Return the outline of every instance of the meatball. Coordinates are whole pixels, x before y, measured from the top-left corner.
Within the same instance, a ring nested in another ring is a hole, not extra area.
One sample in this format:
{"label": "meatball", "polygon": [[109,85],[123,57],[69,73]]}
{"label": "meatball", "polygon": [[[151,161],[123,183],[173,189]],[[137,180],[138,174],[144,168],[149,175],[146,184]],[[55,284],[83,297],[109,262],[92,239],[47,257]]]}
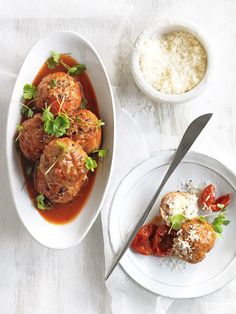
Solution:
{"label": "meatball", "polygon": [[207,252],[209,252],[213,247],[215,242],[216,236],[214,231],[212,227],[209,223],[202,221],[197,218],[193,218],[195,219],[188,220],[184,222],[180,230],[178,231],[177,236],[174,240],[173,251],[174,255],[185,261],[189,263],[197,263],[201,261],[205,258]]}
{"label": "meatball", "polygon": [[35,161],[39,159],[45,147],[53,138],[53,137],[45,133],[41,114],[35,114],[34,117],[26,120],[22,123],[22,130],[19,137],[19,144],[22,152],[25,157],[30,160]]}
{"label": "meatball", "polygon": [[75,142],[70,139],[65,137],[66,138],[56,139],[52,140],[45,148],[44,152],[41,156],[40,161],[35,173],[35,187],[38,192],[48,198],[52,203],[66,203],[72,200],[76,196],[87,179],[87,173],[88,171],[85,165],[85,162],[87,155],[78,143]]}
{"label": "meatball", "polygon": [[188,219],[190,219],[196,217],[198,213],[199,208],[198,207],[198,200],[195,194],[193,194],[186,192],[170,192],[163,196],[160,207],[160,212],[163,219],[169,226],[170,224],[170,216],[172,216],[182,214]]}
{"label": "meatball", "polygon": [[57,114],[60,108],[68,113],[68,112],[72,112],[80,106],[82,95],[79,83],[75,79],[69,75],[63,72],[57,72],[48,75],[42,79],[37,88],[38,95],[36,101],[36,108],[41,109],[45,108],[45,106],[51,106],[51,111],[53,114]]}
{"label": "meatball", "polygon": [[99,125],[99,121],[95,114],[90,111],[86,109],[82,109],[75,113],[75,114],[73,118],[72,117],[73,122],[71,122],[70,127],[67,132],[67,136],[71,138],[75,141],[79,143],[87,154],[89,154],[99,149],[101,145],[102,137],[101,125],[100,127]]}

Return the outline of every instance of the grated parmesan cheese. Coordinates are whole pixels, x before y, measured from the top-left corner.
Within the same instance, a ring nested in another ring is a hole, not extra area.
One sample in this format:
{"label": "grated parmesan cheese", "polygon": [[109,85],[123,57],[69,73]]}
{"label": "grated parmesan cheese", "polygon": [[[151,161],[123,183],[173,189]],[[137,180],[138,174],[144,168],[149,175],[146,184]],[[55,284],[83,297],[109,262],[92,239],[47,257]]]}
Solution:
{"label": "grated parmesan cheese", "polygon": [[168,33],[148,39],[144,39],[140,45],[140,57],[139,61],[141,70],[145,79],[152,87],[161,92],[167,94],[182,94],[192,89],[198,85],[203,78],[207,67],[207,55],[205,50],[197,38],[190,33],[183,31],[176,31]]}

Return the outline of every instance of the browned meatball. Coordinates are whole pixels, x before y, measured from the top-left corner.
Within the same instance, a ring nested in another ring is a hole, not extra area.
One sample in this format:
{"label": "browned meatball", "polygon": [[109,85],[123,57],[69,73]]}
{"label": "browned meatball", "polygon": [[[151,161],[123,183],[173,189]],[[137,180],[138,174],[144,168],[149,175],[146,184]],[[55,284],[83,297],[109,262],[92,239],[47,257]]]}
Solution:
{"label": "browned meatball", "polygon": [[160,212],[163,219],[167,224],[168,225],[170,225],[170,217],[173,216],[181,214],[185,216],[186,219],[190,219],[195,218],[198,214],[199,209],[198,206],[198,199],[195,194],[193,194],[186,192],[169,192],[162,197],[160,208]]}
{"label": "browned meatball", "polygon": [[197,263],[201,261],[205,258],[206,253],[210,251],[213,247],[215,242],[216,236],[214,231],[212,227],[209,223],[202,221],[197,218],[193,218],[195,219],[188,220],[184,222],[180,230],[178,231],[177,236],[174,240],[173,253],[178,257],[189,263]]}
{"label": "browned meatball", "polygon": [[72,200],[79,192],[82,186],[87,179],[87,173],[88,171],[85,165],[85,161],[88,155],[83,150],[79,144],[68,138],[53,139],[45,148],[44,152],[41,156],[40,161],[35,174],[35,186],[37,191],[47,197],[51,201],[55,203],[66,203]]}
{"label": "browned meatball", "polygon": [[44,131],[44,127],[41,114],[35,114],[34,117],[26,120],[22,123],[22,130],[19,137],[19,143],[21,150],[23,154],[27,159],[35,161],[39,159],[45,147],[53,138],[52,136],[47,135]]}
{"label": "browned meatball", "polygon": [[75,113],[75,114],[70,125],[70,127],[67,132],[67,136],[71,138],[75,141],[79,143],[87,154],[89,154],[99,149],[101,145],[102,135],[101,126],[99,126],[99,121],[95,114],[90,111],[86,109],[82,109]]}
{"label": "browned meatball", "polygon": [[63,72],[57,72],[48,75],[42,79],[37,88],[38,95],[36,101],[36,106],[38,109],[42,109],[46,106],[51,106],[51,111],[54,115],[58,113],[61,105],[62,111],[71,112],[78,108],[80,105],[82,96],[80,86],[78,82],[74,78],[67,74]]}

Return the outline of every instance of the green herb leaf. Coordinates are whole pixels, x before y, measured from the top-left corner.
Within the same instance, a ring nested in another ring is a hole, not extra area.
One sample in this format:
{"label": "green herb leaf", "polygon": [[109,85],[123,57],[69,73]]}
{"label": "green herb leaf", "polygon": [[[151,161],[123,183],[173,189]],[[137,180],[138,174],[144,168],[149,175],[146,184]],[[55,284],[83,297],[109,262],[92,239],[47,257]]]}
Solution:
{"label": "green herb leaf", "polygon": [[65,134],[67,129],[68,129],[70,125],[69,118],[67,115],[61,114],[55,118],[53,126],[53,132],[56,137],[60,137],[64,135]]}
{"label": "green herb leaf", "polygon": [[215,217],[214,222],[213,220],[212,226],[216,233],[222,233],[223,231],[222,225],[227,225],[231,222],[225,218],[225,214],[221,213],[219,213],[219,215]]}
{"label": "green herb leaf", "polygon": [[15,137],[15,142],[19,142],[18,141],[21,135],[24,130],[24,127],[22,125],[18,124],[17,123],[16,129],[17,127],[18,134],[16,138]]}
{"label": "green herb leaf", "polygon": [[84,99],[82,100],[80,105],[80,109],[86,109],[87,103],[88,105],[88,100],[86,98],[82,98]]}
{"label": "green herb leaf", "polygon": [[171,228],[177,231],[178,230],[181,228],[182,224],[185,220],[185,216],[182,214],[176,214],[178,215],[170,216],[169,220],[171,224]]}
{"label": "green herb leaf", "polygon": [[45,202],[45,198],[43,194],[39,194],[36,198],[37,204],[37,208],[43,210],[47,209],[46,208]]}
{"label": "green herb leaf", "polygon": [[87,157],[87,159],[85,161],[85,165],[87,169],[93,172],[94,172],[95,168],[97,168],[97,164],[96,160],[92,159],[91,157]]}
{"label": "green herb leaf", "polygon": [[51,106],[47,107],[43,110],[42,116],[42,119],[44,123],[44,130],[47,134],[51,135],[53,134],[53,130],[54,116],[51,112],[51,110],[50,112]]}
{"label": "green herb leaf", "polygon": [[68,73],[70,75],[79,75],[84,71],[86,70],[86,66],[83,64],[77,64],[73,66],[74,67],[69,68]]}
{"label": "green herb leaf", "polygon": [[97,127],[101,127],[105,125],[105,123],[106,122],[102,121],[102,119],[99,119],[97,122]]}
{"label": "green herb leaf", "polygon": [[23,95],[24,99],[29,99],[36,98],[37,96],[37,92],[36,87],[32,84],[25,84],[23,88]]}
{"label": "green herb leaf", "polygon": [[104,158],[106,155],[108,151],[106,148],[101,149],[97,150],[93,153],[98,153],[98,155],[100,158]]}
{"label": "green herb leaf", "polygon": [[31,108],[24,104],[20,105],[22,106],[20,112],[22,115],[28,118],[32,118],[34,114],[34,108]]}
{"label": "green herb leaf", "polygon": [[56,51],[51,51],[51,57],[48,58],[46,62],[46,65],[47,63],[49,69],[55,69],[55,67],[59,64],[61,57],[60,53],[59,53]]}
{"label": "green herb leaf", "polygon": [[59,114],[55,119],[54,116],[50,110],[51,108],[51,106],[45,108],[42,115],[42,119],[44,123],[44,130],[47,134],[52,135],[56,137],[60,137],[64,135],[69,127],[70,125],[69,117],[65,114]]}
{"label": "green herb leaf", "polygon": [[22,132],[24,129],[24,128],[21,124],[17,124],[17,126],[16,127],[18,132]]}
{"label": "green herb leaf", "polygon": [[57,142],[56,142],[60,149],[61,148],[64,152],[69,153],[70,152],[69,148],[62,142],[58,140]]}
{"label": "green herb leaf", "polygon": [[206,222],[206,217],[202,216],[199,216],[198,219],[203,222]]}
{"label": "green herb leaf", "polygon": [[50,84],[51,88],[55,88],[57,85],[57,83],[55,79],[52,79]]}
{"label": "green herb leaf", "polygon": [[33,167],[29,166],[27,166],[26,169],[26,173],[29,177],[33,172]]}

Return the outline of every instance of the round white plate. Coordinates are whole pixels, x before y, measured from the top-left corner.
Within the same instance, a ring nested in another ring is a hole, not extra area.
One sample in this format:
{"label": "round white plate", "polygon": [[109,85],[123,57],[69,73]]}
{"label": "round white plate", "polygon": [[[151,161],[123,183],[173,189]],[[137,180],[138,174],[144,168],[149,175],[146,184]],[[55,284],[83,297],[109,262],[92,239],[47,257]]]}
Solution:
{"label": "round white plate", "polygon": [[[178,260],[169,257],[163,258],[136,254],[129,249],[127,251],[120,262],[122,266],[129,276],[133,278],[136,282],[152,292],[165,296],[177,298],[189,298],[202,296],[214,292],[222,287],[236,276],[236,261],[235,257],[236,249],[236,178],[233,172],[225,166],[216,160],[208,156],[193,152],[189,152],[165,186],[150,215],[149,220],[154,216],[158,214],[161,197],[167,192],[180,190],[185,182],[191,180],[198,185],[201,181],[203,184],[214,183],[217,187],[217,195],[222,195],[228,193],[232,193],[232,200],[227,212],[227,216],[232,222],[224,228],[223,237],[218,239],[213,249],[202,262],[194,265],[188,264]],[[111,208],[109,226],[110,240],[114,253],[117,253],[128,233],[133,227],[146,207],[148,203],[161,181],[173,156],[174,151],[163,151],[140,164],[125,177],[120,184],[115,194]]]}

